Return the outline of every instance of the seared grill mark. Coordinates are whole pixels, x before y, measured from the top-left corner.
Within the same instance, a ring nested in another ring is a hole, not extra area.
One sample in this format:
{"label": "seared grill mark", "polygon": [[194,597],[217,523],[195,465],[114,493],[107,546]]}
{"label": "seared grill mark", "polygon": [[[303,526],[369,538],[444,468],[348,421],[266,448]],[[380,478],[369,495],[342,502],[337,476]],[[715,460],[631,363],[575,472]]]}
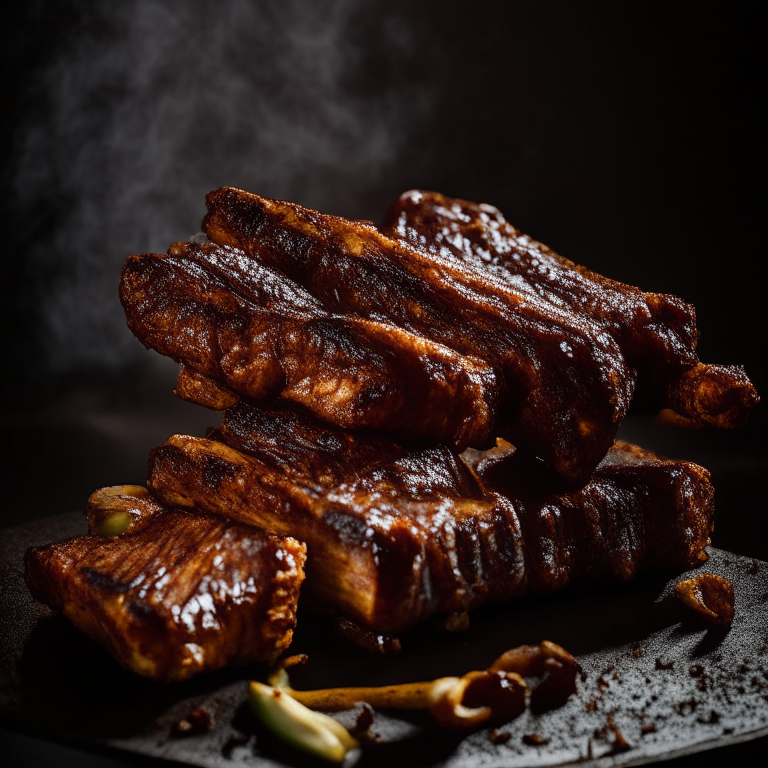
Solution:
{"label": "seared grill mark", "polygon": [[[514,228],[495,207],[447,197],[438,193],[413,190],[402,194],[386,213],[383,229],[385,233],[426,251],[454,258],[483,270],[518,290],[533,290],[540,296],[577,312],[587,314],[617,341],[628,364],[637,371],[637,397],[646,408],[669,407],[688,419],[728,429],[742,424],[759,398],[740,366],[703,366],[695,353],[698,334],[694,308],[675,296],[645,292],[602,276],[572,262]],[[705,370],[709,386],[703,384]]]}
{"label": "seared grill mark", "polygon": [[[426,446],[334,429],[286,406],[264,409],[241,403],[227,411],[221,428],[206,439],[177,435],[151,453],[148,484],[159,497],[305,541],[308,549],[307,588],[333,611],[363,626],[394,634],[435,614],[455,613],[529,593],[550,592],[570,584],[607,580],[622,581],[651,566],[690,567],[704,558],[713,516],[713,495],[708,473],[694,464],[658,458],[638,448],[617,442],[583,488],[571,491],[541,463],[510,450],[491,460],[464,461],[446,446]],[[230,464],[231,470],[213,491],[203,470],[211,455]]]}
{"label": "seared grill mark", "polygon": [[163,508],[146,494],[141,502],[148,519],[115,537],[89,535],[27,551],[26,578],[33,596],[62,611],[76,626],[107,647],[120,663],[137,673],[156,680],[176,681],[225,666],[271,660],[290,645],[300,585],[304,576],[305,546],[294,539],[278,537],[216,518]]}
{"label": "seared grill mark", "polygon": [[[263,403],[280,398],[298,403],[324,420],[346,428],[373,429],[451,442],[459,446],[486,442],[496,413],[500,384],[492,367],[478,358],[465,355],[393,325],[325,311],[314,297],[280,273],[239,252],[211,245],[189,244],[174,245],[169,256],[147,254],[128,258],[122,272],[121,296],[130,328],[145,345],[184,364],[191,372],[180,381],[180,394],[215,407],[225,406],[226,392],[233,392]],[[206,386],[205,378],[217,383]]]}
{"label": "seared grill mark", "polygon": [[522,282],[519,286],[498,280],[491,273],[442,254],[421,252],[401,240],[390,239],[370,224],[323,215],[294,204],[264,198],[227,187],[208,194],[208,213],[203,223],[208,238],[222,245],[240,248],[258,261],[283,272],[322,302],[327,310],[395,324],[411,333],[445,345],[461,354],[478,356],[503,374],[504,399],[499,407],[494,432],[541,457],[563,475],[582,482],[609,448],[617,427],[628,409],[634,388],[634,372],[629,369],[614,339],[585,313],[578,314],[547,299]]}

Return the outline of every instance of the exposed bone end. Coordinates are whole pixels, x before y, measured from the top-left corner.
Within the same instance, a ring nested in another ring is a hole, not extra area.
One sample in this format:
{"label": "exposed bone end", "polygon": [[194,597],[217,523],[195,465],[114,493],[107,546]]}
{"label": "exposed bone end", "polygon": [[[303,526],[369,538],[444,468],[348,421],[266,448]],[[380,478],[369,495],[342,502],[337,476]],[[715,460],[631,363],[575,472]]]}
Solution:
{"label": "exposed bone end", "polygon": [[707,365],[700,363],[674,379],[666,391],[665,404],[680,416],[693,422],[710,425],[722,429],[732,429],[743,425],[752,409],[761,399],[742,366]]}

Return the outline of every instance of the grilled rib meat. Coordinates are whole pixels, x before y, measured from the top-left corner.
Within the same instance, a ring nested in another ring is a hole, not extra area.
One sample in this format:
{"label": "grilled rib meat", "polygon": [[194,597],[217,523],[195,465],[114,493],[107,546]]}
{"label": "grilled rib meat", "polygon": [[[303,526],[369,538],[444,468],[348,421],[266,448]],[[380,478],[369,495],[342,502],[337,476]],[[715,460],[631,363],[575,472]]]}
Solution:
{"label": "grilled rib meat", "polygon": [[496,414],[500,386],[492,367],[476,357],[460,354],[445,346],[385,322],[329,312],[312,295],[279,272],[232,248],[179,242],[165,256],[150,254],[130,257],[123,268],[120,292],[130,329],[146,345],[184,364],[186,370],[176,389],[181,396],[215,407],[226,407],[239,394],[264,403],[279,398],[298,403],[317,416],[341,427],[388,431],[464,445],[485,442]]}
{"label": "grilled rib meat", "polygon": [[628,367],[615,340],[585,313],[575,313],[568,307],[556,305],[522,280],[514,285],[485,270],[449,257],[412,248],[408,243],[387,237],[370,224],[324,215],[291,203],[273,200],[226,187],[207,195],[208,212],[202,226],[211,241],[244,250],[254,261],[279,269],[318,299],[327,310],[389,323],[467,355],[477,356],[502,373],[504,389],[495,424],[485,437],[499,435],[542,458],[564,476],[582,482],[607,451],[628,408],[634,388],[634,374]]}
{"label": "grilled rib meat", "polygon": [[532,543],[525,553],[533,592],[547,592],[564,587],[570,582],[606,580],[625,581],[647,567],[690,568],[707,560],[705,549],[710,543],[714,514],[714,492],[709,471],[694,463],[661,457],[632,444],[617,440],[585,486],[574,492],[561,483],[559,487],[541,463],[516,453],[481,464],[476,470],[484,486],[498,495],[513,500],[527,540]]}
{"label": "grilled rib meat", "polygon": [[229,521],[161,507],[142,487],[119,486],[94,492],[89,503],[89,521],[92,529],[95,517],[122,511],[130,517],[130,528],[120,536],[102,537],[91,534],[29,550],[26,557],[26,581],[34,597],[61,611],[86,634],[106,646],[123,666],[153,680],[180,681],[202,672],[234,665],[274,659],[290,644],[306,552],[305,546],[293,539],[270,535]]}
{"label": "grilled rib meat", "polygon": [[[434,614],[448,614],[529,593],[546,592],[580,582],[627,579],[649,566],[689,567],[706,558],[713,510],[713,494],[707,471],[693,464],[662,459],[629,445],[616,443],[585,486],[577,492],[525,480],[533,475],[528,458],[517,466],[517,455],[509,446],[465,463],[446,446],[410,446],[382,437],[355,435],[316,422],[286,406],[263,410],[241,403],[226,411],[222,427],[207,439],[176,435],[150,454],[148,485],[165,503],[222,515],[275,533],[292,535],[308,544],[307,588],[332,610],[367,628],[396,633]],[[536,472],[546,472],[540,462],[534,462]]]}
{"label": "grilled rib meat", "polygon": [[644,400],[646,407],[671,409],[692,422],[730,428],[743,424],[751,408],[758,400],[755,390],[741,366],[702,365],[696,353],[697,334],[694,309],[675,296],[643,292],[637,288],[606,278],[568,260],[514,228],[494,206],[452,198],[433,192],[412,190],[401,195],[386,213],[382,231],[432,253],[451,254],[459,260],[487,270],[516,286],[522,279],[541,294],[596,320],[617,340],[627,361],[638,373],[636,398]]}

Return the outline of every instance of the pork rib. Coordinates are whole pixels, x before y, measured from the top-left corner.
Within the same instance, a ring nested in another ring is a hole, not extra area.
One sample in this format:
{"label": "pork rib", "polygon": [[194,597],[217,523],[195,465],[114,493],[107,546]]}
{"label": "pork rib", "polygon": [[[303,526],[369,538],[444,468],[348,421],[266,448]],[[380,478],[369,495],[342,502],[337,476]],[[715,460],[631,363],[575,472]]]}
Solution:
{"label": "pork rib", "polygon": [[295,624],[299,588],[304,578],[305,546],[294,539],[274,536],[222,519],[163,508],[142,487],[118,486],[95,491],[89,503],[89,522],[100,511],[122,511],[132,519],[127,532],[109,538],[91,534],[29,550],[26,556],[26,580],[31,592],[38,599],[59,610],[90,637],[106,646],[123,666],[143,676],[168,682],[184,680],[198,673],[233,665],[272,660],[290,645]]}
{"label": "pork rib", "polygon": [[602,276],[570,261],[513,227],[494,206],[457,199],[433,192],[412,190],[402,194],[388,210],[383,223],[383,232],[429,252],[451,255],[463,262],[478,266],[515,285],[523,279],[541,294],[596,320],[617,340],[629,365],[636,369],[638,376],[636,396],[646,408],[669,408],[691,422],[730,428],[743,424],[751,408],[758,400],[755,390],[741,366],[702,365],[696,353],[697,332],[694,309],[675,296],[645,292]]}
{"label": "pork rib", "polygon": [[462,355],[445,346],[390,324],[327,312],[313,296],[279,272],[232,248],[179,242],[166,255],[146,254],[127,258],[121,277],[121,297],[130,329],[147,346],[184,364],[185,371],[176,389],[181,396],[218,408],[234,401],[233,392],[264,403],[278,398],[299,403],[317,416],[341,427],[387,431],[451,442],[459,446],[487,441],[500,393],[497,377],[491,366],[476,357]]}
{"label": "pork rib", "polygon": [[713,511],[713,495],[708,473],[697,465],[658,458],[637,448],[617,442],[583,488],[575,492],[541,483],[528,487],[523,479],[532,474],[527,462],[517,466],[514,452],[493,468],[489,460],[469,465],[446,446],[411,446],[386,438],[348,433],[319,423],[286,406],[261,410],[243,402],[226,411],[222,427],[206,439],[177,435],[150,453],[148,485],[166,504],[213,513],[307,542],[307,587],[324,606],[362,626],[384,632],[399,632],[435,614],[450,614],[529,593],[548,592],[573,583],[627,579],[649,566],[690,567],[706,557]]}
{"label": "pork rib", "polygon": [[477,356],[502,373],[504,390],[495,425],[486,437],[502,434],[518,447],[532,452],[572,481],[584,481],[612,443],[617,428],[628,409],[634,388],[634,372],[628,367],[614,338],[588,316],[549,300],[521,279],[513,285],[487,270],[438,253],[427,253],[383,234],[371,224],[324,215],[291,203],[267,199],[237,189],[223,188],[209,194],[203,228],[210,241],[241,249],[257,262],[278,269],[313,295],[327,311],[389,323],[466,355]]}

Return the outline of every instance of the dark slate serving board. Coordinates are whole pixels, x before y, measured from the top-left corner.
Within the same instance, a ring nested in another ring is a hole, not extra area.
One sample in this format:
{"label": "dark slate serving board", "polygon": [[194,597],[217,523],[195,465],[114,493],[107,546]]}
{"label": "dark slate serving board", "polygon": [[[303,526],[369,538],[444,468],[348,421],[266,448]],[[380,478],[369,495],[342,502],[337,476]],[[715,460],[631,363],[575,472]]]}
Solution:
{"label": "dark slate serving board", "polygon": [[[597,768],[639,765],[768,735],[768,564],[712,548],[709,562],[700,569],[730,578],[736,591],[736,619],[730,628],[708,628],[696,621],[670,593],[681,574],[649,574],[627,585],[569,592],[478,610],[468,631],[452,634],[430,624],[403,636],[403,652],[397,656],[373,656],[336,638],[325,618],[302,615],[291,651],[308,653],[309,663],[291,677],[296,688],[395,683],[428,679],[485,668],[507,648],[548,638],[575,654],[583,670],[578,692],[563,708],[539,716],[527,713],[498,730],[511,735],[505,743],[493,742],[488,729],[461,735],[441,731],[425,713],[377,712],[372,730],[379,740],[347,758],[346,766],[444,766],[470,768],[579,765]],[[75,512],[4,530],[0,542],[0,715],[6,727],[93,749],[106,749],[204,767],[317,765],[275,741],[255,723],[246,705],[246,681],[265,677],[264,667],[233,669],[174,686],[153,684],[121,669],[109,655],[63,619],[33,601],[24,586],[22,560],[25,548],[85,532],[83,516]],[[175,724],[200,705],[212,716],[210,731],[181,737],[174,735]],[[631,747],[619,752],[609,720]],[[547,742],[533,747],[522,740],[525,734],[538,734]],[[358,710],[337,715],[347,725],[354,724]]]}

